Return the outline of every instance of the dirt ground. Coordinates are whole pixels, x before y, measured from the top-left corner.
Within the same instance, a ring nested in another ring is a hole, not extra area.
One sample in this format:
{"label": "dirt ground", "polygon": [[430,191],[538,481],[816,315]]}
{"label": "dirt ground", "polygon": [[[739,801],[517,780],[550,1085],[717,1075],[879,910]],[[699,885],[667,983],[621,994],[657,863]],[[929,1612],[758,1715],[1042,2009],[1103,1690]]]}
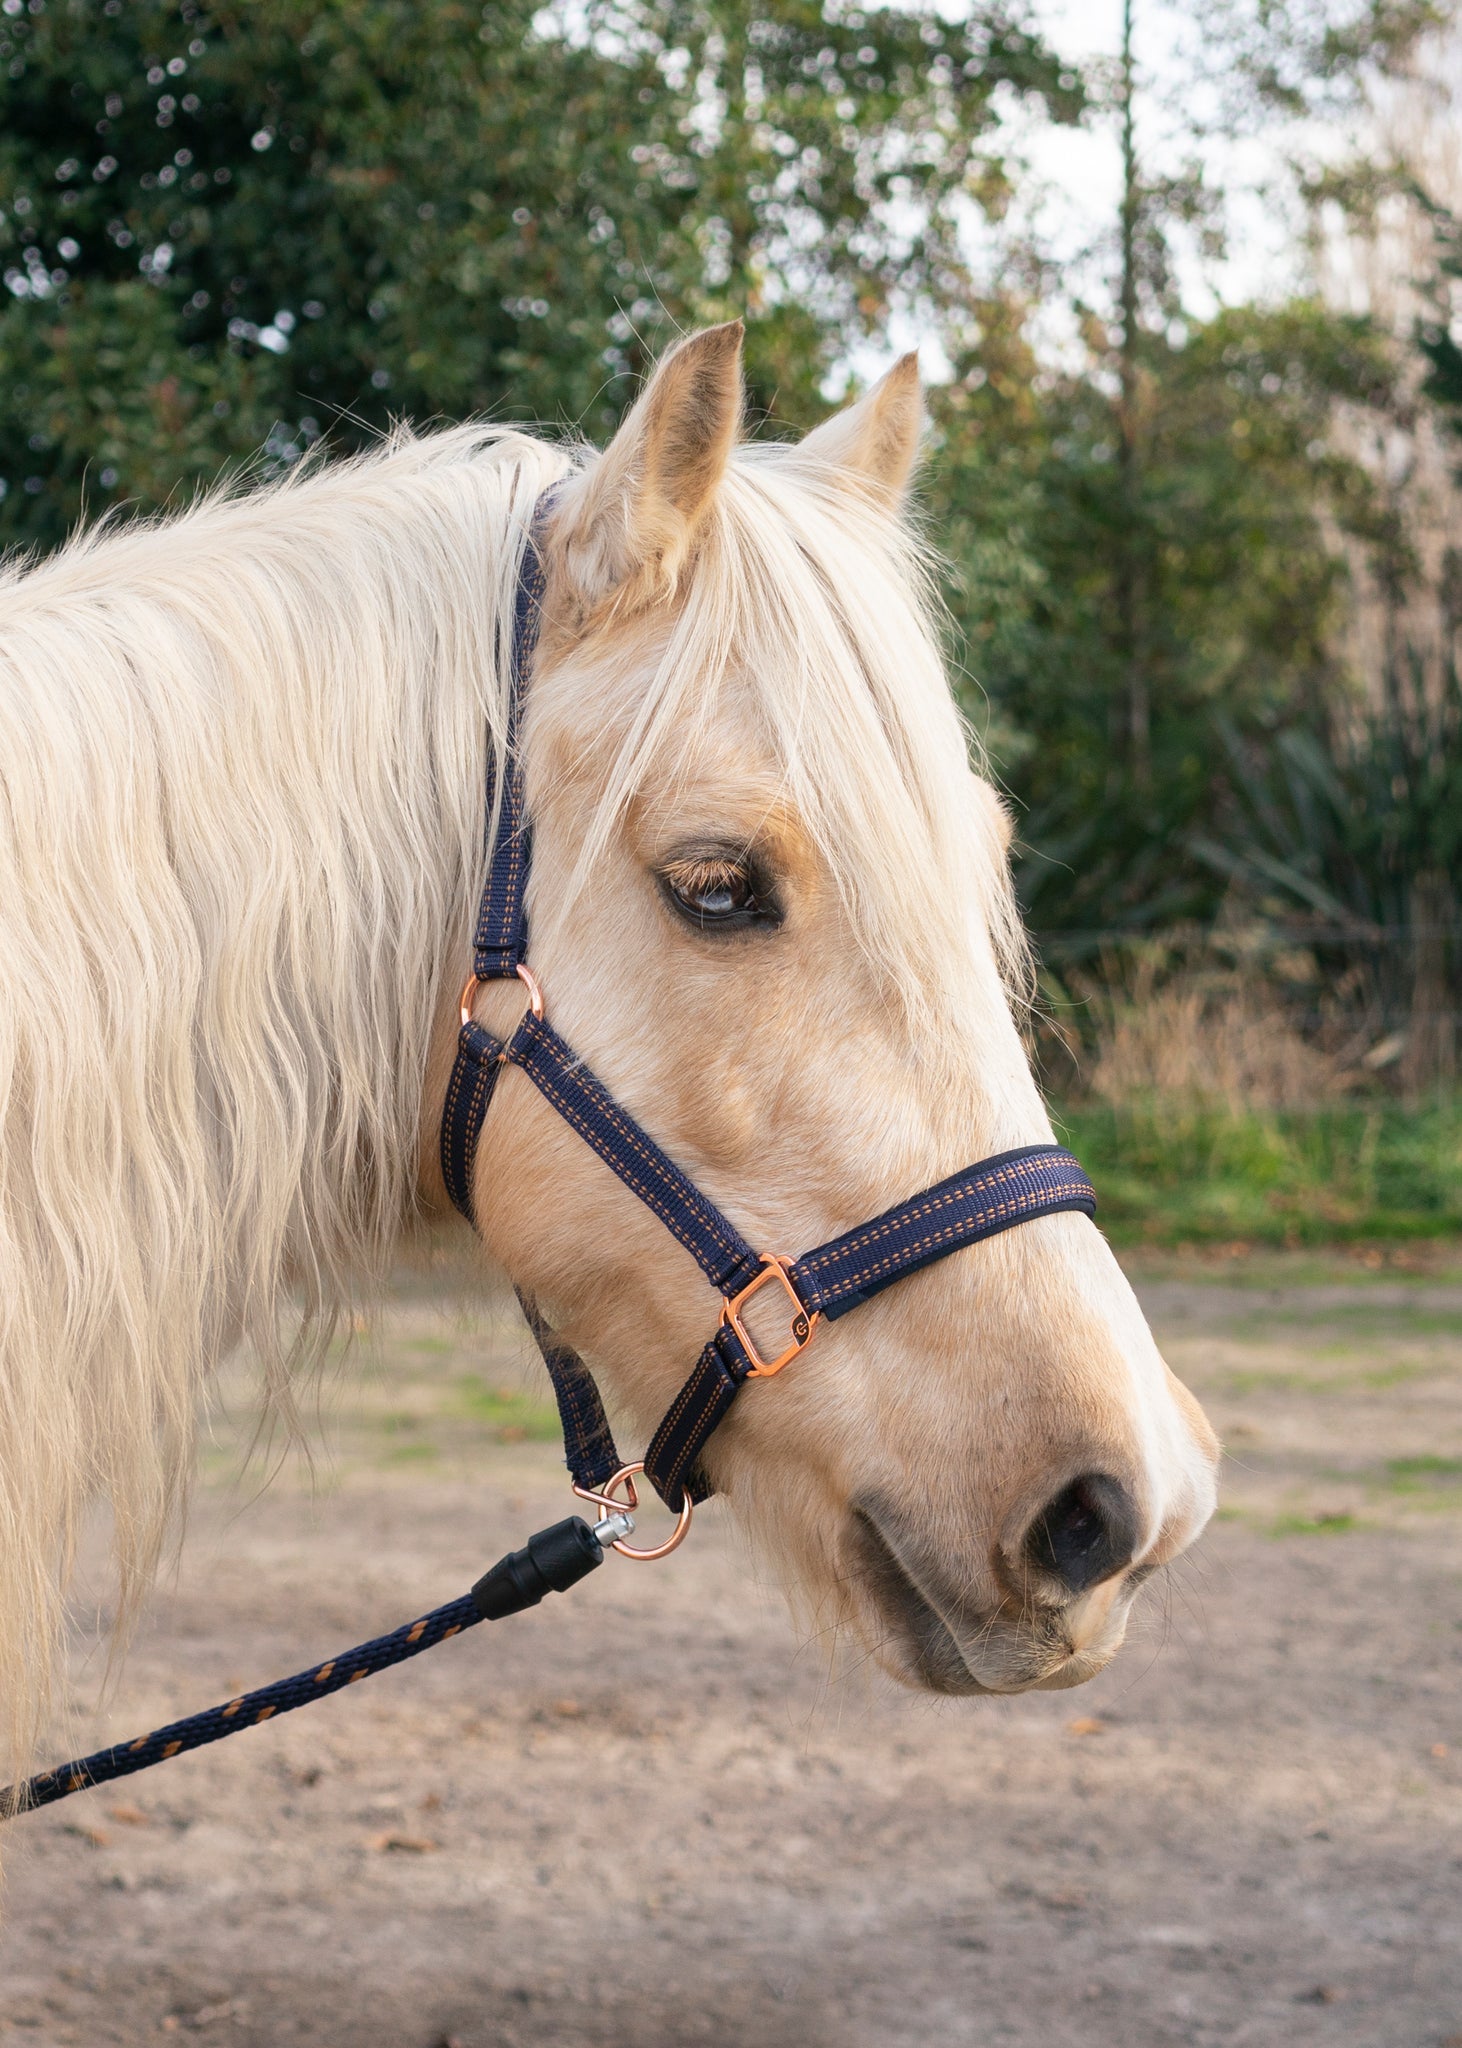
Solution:
{"label": "dirt ground", "polygon": [[[204,2034],[224,2048],[547,2048],[631,2040],[640,2048],[841,2048],[850,2041],[922,2048],[1158,2048],[1158,2044],[1431,2048],[1462,2039],[1462,1268],[1372,1276],[1353,1261],[1140,1270],[1139,1283],[1170,1358],[1206,1401],[1230,1446],[1222,1516],[1196,1554],[1151,1591],[1124,1655],[1084,1692],[1000,1702],[928,1703],[854,1670],[831,1678],[709,1510],[683,1553],[655,1569],[612,1562],[572,1595],[281,1722],[13,1826],[0,1954],[0,2041],[95,2048]],[[77,1742],[90,1748],[293,1669],[455,1595],[501,1550],[564,1510],[555,1449],[519,1380],[520,1345],[504,1323],[452,1321],[407,1287],[383,1322],[379,1359],[342,1397],[318,1481],[290,1463],[261,1498],[236,1483],[243,1420],[220,1424],[179,1575],[157,1597],[120,1684],[100,1711],[101,1660],[79,1642]]]}

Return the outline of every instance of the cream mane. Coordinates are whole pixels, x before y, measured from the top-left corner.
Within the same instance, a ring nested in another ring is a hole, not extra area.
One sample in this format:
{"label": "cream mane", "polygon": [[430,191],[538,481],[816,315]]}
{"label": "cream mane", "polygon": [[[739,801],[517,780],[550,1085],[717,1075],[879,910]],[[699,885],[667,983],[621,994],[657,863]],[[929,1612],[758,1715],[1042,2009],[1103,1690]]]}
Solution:
{"label": "cream mane", "polygon": [[413,1195],[423,1066],[451,936],[466,931],[481,852],[485,730],[503,731],[504,639],[523,523],[563,457],[520,436],[460,429],[242,499],[215,498],[169,523],[86,537],[0,588],[0,1518],[0,1708],[12,1707],[5,1747],[25,1756],[38,1733],[80,1513],[98,1495],[111,1504],[125,1605],[145,1580],[187,1479],[200,1384],[221,1351],[247,1330],[277,1375],[292,1352],[319,1340],[355,1275],[379,1268]]}
{"label": "cream mane", "polygon": [[[0,577],[0,1707],[0,1744],[23,1759],[39,1734],[80,1515],[99,1496],[112,1509],[125,1605],[145,1581],[186,1484],[200,1384],[221,1352],[248,1333],[275,1376],[318,1343],[354,1283],[379,1271],[414,1198],[427,1041],[466,943],[481,866],[485,747],[504,733],[508,631],[520,544],[535,500],[572,465],[563,452],[514,432],[467,428],[395,441],[375,455],[240,497],[218,496],[167,522],[83,536],[50,561]],[[908,991],[956,955],[941,876],[973,861],[982,877],[990,932],[1007,967],[1021,959],[994,808],[969,806],[963,742],[944,679],[917,549],[854,492],[785,451],[746,449],[736,456],[692,565],[664,655],[585,842],[588,861],[639,782],[733,666],[749,679],[795,804],[840,877],[860,935],[895,987]]]}

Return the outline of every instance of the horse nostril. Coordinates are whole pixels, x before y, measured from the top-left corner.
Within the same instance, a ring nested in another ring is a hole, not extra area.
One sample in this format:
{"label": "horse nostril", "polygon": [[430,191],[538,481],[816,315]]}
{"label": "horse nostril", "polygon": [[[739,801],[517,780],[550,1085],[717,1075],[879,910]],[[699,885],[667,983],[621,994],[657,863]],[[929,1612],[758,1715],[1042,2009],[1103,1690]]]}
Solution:
{"label": "horse nostril", "polygon": [[1135,1555],[1138,1517],[1128,1492],[1117,1480],[1102,1474],[1086,1474],[1068,1483],[1036,1518],[1025,1537],[1024,1550],[1030,1563],[1059,1579],[1073,1594],[1082,1592],[1119,1571]]}

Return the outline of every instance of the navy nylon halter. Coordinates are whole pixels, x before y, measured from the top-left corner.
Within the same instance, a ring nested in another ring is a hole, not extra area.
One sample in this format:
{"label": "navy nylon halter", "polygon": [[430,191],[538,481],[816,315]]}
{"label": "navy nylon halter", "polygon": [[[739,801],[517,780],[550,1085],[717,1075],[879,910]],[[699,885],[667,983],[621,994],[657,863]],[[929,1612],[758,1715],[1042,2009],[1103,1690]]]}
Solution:
{"label": "navy nylon halter", "polygon": [[[524,549],[515,602],[507,747],[498,769],[488,766],[488,821],[501,777],[498,821],[474,935],[473,973],[463,992],[459,1040],[443,1111],[439,1159],[449,1197],[471,1224],[474,1163],[497,1077],[507,1064],[521,1068],[555,1109],[690,1252],[721,1299],[721,1322],[662,1421],[644,1455],[643,1470],[670,1509],[683,1514],[712,1490],[698,1462],[705,1445],[749,1379],[771,1376],[805,1351],[821,1319],[834,1320],[897,1281],[950,1253],[1039,1216],[1068,1211],[1094,1214],[1095,1192],[1076,1159],[1062,1147],[1037,1144],[981,1160],[795,1260],[758,1252],[632,1117],[545,1019],[538,985],[526,966],[525,902],[531,851],[517,732],[540,621],[546,571],[536,542],[545,506],[539,505]],[[545,1325],[532,1302],[519,1296],[554,1387],[574,1486],[594,1499],[625,1470],[596,1388],[584,1362]],[[507,1039],[497,1038],[471,1016],[478,983],[517,977],[530,989],[530,1007]],[[741,1313],[753,1293],[780,1287],[789,1318],[789,1345],[777,1358],[762,1357]]]}

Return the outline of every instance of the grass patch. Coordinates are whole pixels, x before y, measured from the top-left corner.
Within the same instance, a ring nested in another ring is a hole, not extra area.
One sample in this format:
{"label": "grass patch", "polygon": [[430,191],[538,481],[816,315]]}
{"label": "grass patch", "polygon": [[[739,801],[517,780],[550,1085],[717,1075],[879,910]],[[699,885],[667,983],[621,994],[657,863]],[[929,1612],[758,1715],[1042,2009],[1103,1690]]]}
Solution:
{"label": "grass patch", "polygon": [[1235,1397],[1280,1393],[1309,1396],[1353,1394],[1361,1390],[1380,1392],[1432,1376],[1450,1368],[1437,1362],[1400,1361],[1380,1368],[1358,1363],[1357,1369],[1347,1372],[1294,1370],[1281,1367],[1222,1369],[1204,1376],[1204,1385],[1211,1390]]}
{"label": "grass patch", "polygon": [[556,1411],[552,1406],[521,1391],[490,1383],[476,1375],[465,1376],[454,1384],[454,1401],[459,1412],[486,1426],[496,1440],[502,1442],[535,1441],[553,1442],[560,1438],[560,1426]]}
{"label": "grass patch", "polygon": [[1118,1244],[1174,1245],[1235,1242],[1283,1246],[1441,1238],[1462,1234],[1462,1103],[1411,1112],[1392,1102],[1332,1105],[1310,1111],[1234,1112],[1153,1097],[1121,1104],[1088,1103],[1066,1109],[1058,1119],[1064,1139],[1082,1160],[1097,1187],[1102,1226]]}
{"label": "grass patch", "polygon": [[1336,1511],[1311,1514],[1292,1512],[1277,1516],[1269,1525],[1269,1533],[1275,1537],[1349,1534],[1361,1526],[1357,1516],[1347,1511]]}
{"label": "grass patch", "polygon": [[1388,1487],[1392,1492],[1407,1494],[1435,1494],[1445,1489],[1462,1486],[1462,1458],[1449,1458],[1433,1454],[1389,1460],[1386,1467]]}

